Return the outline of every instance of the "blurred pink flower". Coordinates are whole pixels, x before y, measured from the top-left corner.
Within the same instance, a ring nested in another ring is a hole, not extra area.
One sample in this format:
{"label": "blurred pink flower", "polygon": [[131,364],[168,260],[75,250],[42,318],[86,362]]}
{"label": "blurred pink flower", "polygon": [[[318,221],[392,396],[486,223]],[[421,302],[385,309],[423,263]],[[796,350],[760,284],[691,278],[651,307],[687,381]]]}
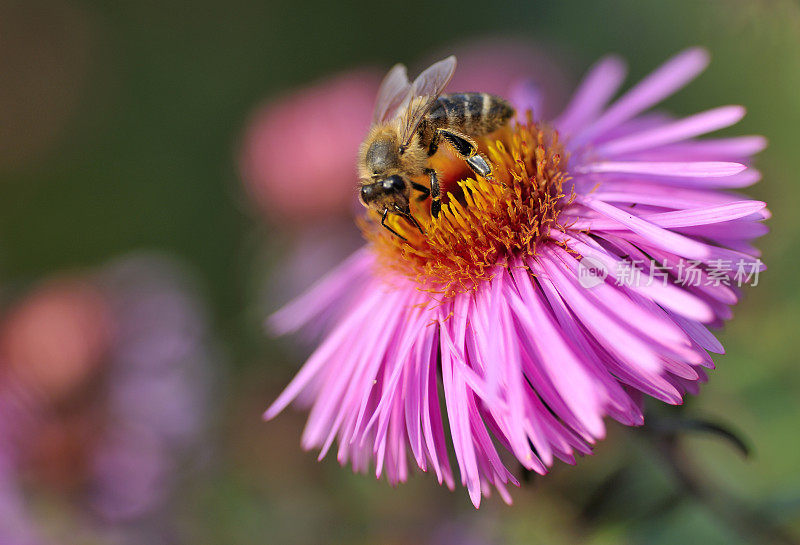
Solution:
{"label": "blurred pink flower", "polygon": [[57,402],[78,388],[97,368],[110,345],[112,326],[107,303],[102,293],[88,282],[77,278],[60,278],[46,282],[11,309],[0,327],[0,362],[21,386],[49,401]]}
{"label": "blurred pink flower", "polygon": [[355,162],[358,148],[369,126],[372,104],[379,81],[379,74],[361,69],[342,73],[315,85],[299,90],[263,106],[252,115],[244,134],[240,158],[240,172],[247,190],[258,206],[271,217],[298,223],[314,223],[322,216],[342,215],[349,212],[355,194],[356,178]]}
{"label": "blurred pink flower", "polygon": [[[312,86],[296,90],[257,109],[250,119],[244,134],[239,160],[240,172],[247,191],[260,209],[272,218],[290,221],[293,225],[315,224],[332,216],[349,215],[355,201],[357,151],[369,127],[375,97],[381,74],[366,67],[338,74]],[[555,60],[524,40],[488,39],[480,42],[454,48],[459,58],[459,69],[448,87],[449,91],[481,90],[512,98],[523,95],[536,112],[552,113],[561,104],[559,99],[567,94],[567,78]]]}

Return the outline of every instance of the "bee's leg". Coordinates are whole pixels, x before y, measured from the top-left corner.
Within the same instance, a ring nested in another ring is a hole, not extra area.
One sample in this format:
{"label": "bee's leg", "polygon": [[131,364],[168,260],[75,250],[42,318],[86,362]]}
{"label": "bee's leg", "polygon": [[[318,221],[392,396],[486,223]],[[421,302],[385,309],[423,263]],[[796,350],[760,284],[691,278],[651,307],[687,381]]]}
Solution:
{"label": "bee's leg", "polygon": [[481,155],[477,153],[477,145],[467,137],[456,132],[446,129],[440,129],[436,132],[449,143],[457,154],[465,160],[470,168],[478,175],[484,177],[489,177],[492,171],[491,167],[487,160]]}
{"label": "bee's leg", "polygon": [[432,217],[437,218],[441,210],[441,199],[440,188],[438,178],[434,169],[426,169],[425,173],[429,175],[430,179],[431,212]]}
{"label": "bee's leg", "polygon": [[394,230],[394,229],[385,223],[386,220],[388,215],[389,211],[388,209],[384,209],[384,211],[382,215],[381,224],[384,227],[392,233],[404,241],[407,241],[407,239]]}
{"label": "bee's leg", "polygon": [[474,141],[464,135],[448,129],[438,129],[437,131],[438,135],[445,139],[448,144],[454,149],[459,156],[465,159],[474,156],[477,152],[477,146]]}
{"label": "bee's leg", "polygon": [[419,202],[423,201],[429,197],[431,193],[430,189],[421,184],[411,181],[411,185],[413,188],[421,193],[421,195],[417,197],[417,201]]}
{"label": "bee's leg", "polygon": [[428,157],[433,156],[438,150],[439,140],[440,136],[439,131],[435,131],[432,137],[431,142],[428,149]]}
{"label": "bee's leg", "polygon": [[490,176],[492,171],[490,164],[486,160],[482,155],[478,154],[473,156],[466,159],[466,162],[475,173],[485,178]]}

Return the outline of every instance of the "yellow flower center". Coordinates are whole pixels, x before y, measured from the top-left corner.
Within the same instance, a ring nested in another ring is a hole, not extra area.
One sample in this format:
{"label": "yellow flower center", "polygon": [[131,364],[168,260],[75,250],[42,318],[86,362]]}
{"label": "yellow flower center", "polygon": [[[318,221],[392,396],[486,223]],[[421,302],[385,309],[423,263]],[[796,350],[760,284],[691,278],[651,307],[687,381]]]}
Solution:
{"label": "yellow flower center", "polygon": [[515,123],[477,140],[480,150],[491,162],[493,172],[489,179],[464,177],[473,173],[467,169],[464,161],[446,151],[439,152],[432,159],[432,165],[440,174],[443,196],[443,207],[437,219],[430,215],[430,199],[420,203],[412,202],[412,213],[424,229],[424,236],[405,219],[397,215],[388,217],[386,223],[408,240],[401,239],[380,226],[380,217],[373,213],[359,222],[363,232],[378,257],[379,265],[413,278],[425,289],[449,296],[475,288],[480,282],[490,279],[495,265],[504,263],[509,257],[535,253],[537,245],[557,223],[559,212],[567,200],[561,188],[568,179],[566,172],[567,156],[555,130],[537,125],[529,115],[526,123]]}

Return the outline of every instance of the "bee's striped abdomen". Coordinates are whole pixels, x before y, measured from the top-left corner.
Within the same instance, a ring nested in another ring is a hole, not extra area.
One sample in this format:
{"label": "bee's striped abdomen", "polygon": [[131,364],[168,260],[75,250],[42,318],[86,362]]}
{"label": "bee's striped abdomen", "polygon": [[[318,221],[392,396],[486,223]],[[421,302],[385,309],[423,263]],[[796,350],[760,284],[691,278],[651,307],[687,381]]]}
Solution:
{"label": "bee's striped abdomen", "polygon": [[[505,124],[514,113],[513,107],[504,99],[487,93],[475,92],[471,93],[458,93],[441,95],[436,101],[419,127],[419,132],[422,146],[427,147],[433,140],[433,136],[437,129],[449,129],[468,136],[478,137],[493,132]],[[430,150],[431,154],[435,152],[436,144],[434,143]]]}

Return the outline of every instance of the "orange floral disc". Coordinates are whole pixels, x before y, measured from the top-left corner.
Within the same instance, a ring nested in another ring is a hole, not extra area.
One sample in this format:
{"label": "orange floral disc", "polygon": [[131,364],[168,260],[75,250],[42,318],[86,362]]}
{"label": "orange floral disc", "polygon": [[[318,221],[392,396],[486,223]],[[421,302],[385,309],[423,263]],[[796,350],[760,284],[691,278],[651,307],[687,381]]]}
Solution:
{"label": "orange floral disc", "polygon": [[562,191],[563,185],[569,178],[566,172],[567,158],[555,130],[537,125],[529,116],[526,123],[511,125],[477,140],[480,150],[491,162],[493,170],[491,178],[470,178],[463,161],[449,153],[438,153],[431,162],[440,174],[444,196],[442,209],[438,218],[430,217],[430,199],[412,205],[412,213],[426,231],[424,235],[402,217],[390,216],[386,222],[408,240],[402,240],[380,226],[380,217],[372,213],[359,222],[363,232],[378,257],[378,263],[414,279],[425,289],[449,296],[472,289],[480,282],[492,277],[491,269],[510,255],[534,254],[537,243],[546,238],[551,228],[556,227],[559,211],[569,200]]}

